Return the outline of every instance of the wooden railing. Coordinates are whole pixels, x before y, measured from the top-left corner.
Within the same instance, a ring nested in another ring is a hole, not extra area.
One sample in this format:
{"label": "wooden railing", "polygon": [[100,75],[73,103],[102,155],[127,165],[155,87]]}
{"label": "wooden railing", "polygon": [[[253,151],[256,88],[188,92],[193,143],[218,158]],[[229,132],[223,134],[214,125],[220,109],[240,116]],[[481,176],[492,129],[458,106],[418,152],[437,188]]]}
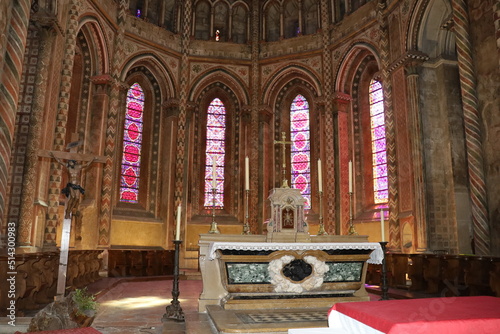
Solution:
{"label": "wooden railing", "polygon": [[174,250],[108,250],[109,257],[108,264],[108,277],[152,276],[171,275],[173,274],[174,261]]}
{"label": "wooden railing", "polygon": [[[13,300],[15,301],[16,311],[20,314],[26,310],[38,309],[53,301],[56,294],[59,260],[59,252],[44,252],[42,253],[31,253],[19,254],[15,256],[15,260],[16,266],[14,271],[8,268],[8,258],[5,256],[0,256],[0,272],[5,273],[14,272],[15,279],[15,295],[13,299],[8,293],[12,292],[7,284],[0,284],[0,316],[5,316],[6,308],[8,304]],[[86,286],[100,278],[99,271],[102,261],[99,257],[101,250],[69,250],[66,283],[66,290],[69,291]]]}
{"label": "wooden railing", "polygon": [[[443,296],[469,296],[488,295],[500,297],[500,258],[463,255],[423,254],[409,254],[387,253],[386,259],[389,287],[407,289],[411,292],[415,292]],[[368,265],[366,284],[380,285],[380,265]]]}

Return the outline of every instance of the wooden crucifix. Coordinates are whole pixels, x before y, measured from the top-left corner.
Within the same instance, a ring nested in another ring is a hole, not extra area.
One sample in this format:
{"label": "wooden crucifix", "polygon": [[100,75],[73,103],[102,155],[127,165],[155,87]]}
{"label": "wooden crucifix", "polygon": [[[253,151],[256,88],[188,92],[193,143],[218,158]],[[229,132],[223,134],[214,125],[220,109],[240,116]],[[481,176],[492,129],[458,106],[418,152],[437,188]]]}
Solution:
{"label": "wooden crucifix", "polygon": [[277,144],[281,145],[282,155],[282,171],[283,179],[282,188],[289,188],[288,183],[288,181],[286,177],[286,146],[284,145],[290,145],[294,143],[287,141],[286,140],[286,133],[282,131],[282,139],[281,141],[275,140],[274,141],[275,146]]}
{"label": "wooden crucifix", "polygon": [[[73,141],[67,145],[68,152],[41,150],[38,156],[52,158],[65,168],[68,174],[68,182],[61,192],[66,195],[65,212],[62,229],[61,240],[59,268],[57,286],[56,299],[64,297],[66,281],[68,257],[72,218],[73,214],[77,213],[81,197],[84,193],[84,189],[80,186],[81,172],[94,162],[105,163],[105,157],[88,154],[81,154],[77,153],[77,149],[83,143],[80,141]],[[71,137],[74,139],[76,134]]]}

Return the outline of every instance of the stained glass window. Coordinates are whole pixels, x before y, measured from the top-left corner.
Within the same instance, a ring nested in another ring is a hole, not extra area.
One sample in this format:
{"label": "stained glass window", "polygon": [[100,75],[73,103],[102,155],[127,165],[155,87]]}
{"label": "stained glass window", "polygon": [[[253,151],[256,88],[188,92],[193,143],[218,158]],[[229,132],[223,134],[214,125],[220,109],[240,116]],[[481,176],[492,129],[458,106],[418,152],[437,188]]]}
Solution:
{"label": "stained glass window", "polygon": [[304,207],[306,209],[310,209],[311,205],[311,193],[310,170],[310,134],[309,111],[309,106],[305,97],[299,94],[295,98],[291,104],[290,115],[291,151],[291,184],[293,188],[300,189],[302,195],[306,200]]}
{"label": "stained glass window", "polygon": [[128,90],[126,101],[126,111],[124,124],[123,143],[123,150],[121,167],[120,202],[138,203],[139,195],[139,184],[141,157],[142,138],[143,128],[144,94],[142,88],[138,83],[134,83]]}
{"label": "stained glass window", "polygon": [[375,204],[386,203],[388,200],[388,188],[387,165],[386,142],[385,119],[383,93],[382,84],[376,80],[372,80],[369,87],[370,118],[371,130],[371,141],[373,177],[374,200]]}
{"label": "stained glass window", "polygon": [[211,208],[214,204],[214,197],[213,188],[215,188],[215,207],[221,209],[224,204],[224,195],[223,191],[224,187],[225,148],[226,118],[226,111],[223,103],[220,99],[216,98],[210,103],[207,112],[206,144],[205,177],[205,195],[204,206]]}

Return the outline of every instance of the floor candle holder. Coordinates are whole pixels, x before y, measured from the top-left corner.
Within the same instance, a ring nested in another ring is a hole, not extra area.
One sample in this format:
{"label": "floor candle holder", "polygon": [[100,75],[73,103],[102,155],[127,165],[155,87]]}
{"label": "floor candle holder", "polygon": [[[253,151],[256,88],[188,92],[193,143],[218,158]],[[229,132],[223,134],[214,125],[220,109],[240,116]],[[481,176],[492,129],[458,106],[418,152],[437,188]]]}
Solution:
{"label": "floor candle holder", "polygon": [[251,234],[248,220],[249,216],[248,212],[249,194],[249,189],[245,190],[245,219],[243,229],[243,235],[247,235]]}
{"label": "floor candle holder", "polygon": [[352,199],[353,195],[353,192],[349,192],[349,227],[348,234],[351,235],[358,235],[357,231],[355,229],[353,222],[353,203]]}
{"label": "floor candle holder", "polygon": [[217,224],[215,220],[215,215],[216,197],[216,187],[212,188],[213,199],[212,212],[212,221],[210,229],[208,232],[208,233],[213,234],[219,234],[220,232],[218,229]]}
{"label": "floor candle holder", "polygon": [[386,258],[386,247],[388,243],[387,241],[383,241],[378,243],[381,245],[381,246],[383,253],[382,267],[381,276],[381,289],[382,295],[380,300],[387,300],[389,299],[388,294],[387,275]]}
{"label": "floor candle holder", "polygon": [[319,229],[317,233],[317,235],[325,235],[329,234],[325,231],[323,220],[323,218],[322,211],[323,213],[322,203],[323,191],[320,191],[319,194],[319,207],[320,205],[319,212]]}
{"label": "floor candle holder", "polygon": [[171,304],[166,307],[166,311],[162,318],[162,322],[170,320],[181,321],[185,321],[184,313],[181,307],[178,299],[179,295],[179,248],[182,241],[180,240],[174,240],[175,249],[174,258],[174,270],[173,285],[172,294],[173,300],[172,298]]}

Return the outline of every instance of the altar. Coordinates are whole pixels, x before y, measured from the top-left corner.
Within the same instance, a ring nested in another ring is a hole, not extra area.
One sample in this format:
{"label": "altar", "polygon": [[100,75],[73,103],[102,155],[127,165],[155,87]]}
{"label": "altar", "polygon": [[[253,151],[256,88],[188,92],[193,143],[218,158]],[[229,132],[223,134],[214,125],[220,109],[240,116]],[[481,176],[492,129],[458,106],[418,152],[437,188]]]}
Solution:
{"label": "altar", "polygon": [[267,225],[267,234],[259,235],[234,235],[211,233],[199,235],[199,262],[203,283],[203,290],[199,299],[199,312],[205,312],[208,305],[216,305],[228,310],[261,309],[275,309],[278,299],[283,308],[309,308],[330,307],[337,302],[368,301],[369,297],[364,286],[368,263],[382,263],[384,254],[379,243],[368,243],[368,236],[348,235],[310,235],[304,213],[305,200],[298,189],[285,187],[272,189],[269,199],[271,206],[271,216]]}
{"label": "altar", "polygon": [[203,283],[203,290],[199,299],[199,312],[205,312],[206,305],[218,305],[226,309],[247,309],[276,308],[276,302],[286,303],[284,308],[329,307],[337,302],[356,301],[368,301],[369,297],[364,287],[367,263],[382,263],[383,253],[379,243],[368,243],[365,236],[311,236],[311,242],[289,243],[265,242],[266,235],[236,235],[202,234],[200,238],[200,267]]}

